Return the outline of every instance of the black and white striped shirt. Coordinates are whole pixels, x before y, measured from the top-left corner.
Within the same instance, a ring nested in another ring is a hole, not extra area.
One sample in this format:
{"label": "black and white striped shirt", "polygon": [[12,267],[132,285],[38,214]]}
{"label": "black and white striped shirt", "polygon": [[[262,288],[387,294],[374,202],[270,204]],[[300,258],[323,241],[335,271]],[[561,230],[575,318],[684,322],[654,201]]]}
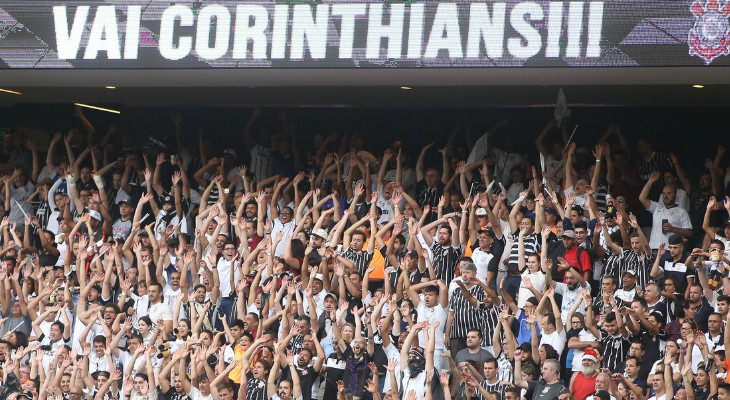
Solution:
{"label": "black and white striped shirt", "polygon": [[[453,317],[450,335],[451,338],[466,338],[468,331],[472,329],[482,329],[482,313],[478,307],[473,307],[465,297],[461,288],[456,286],[449,295],[449,311],[453,313]],[[485,295],[484,291],[480,286],[475,284],[468,290],[477,301],[481,303]]]}
{"label": "black and white striped shirt", "polygon": [[462,254],[463,245],[458,247],[459,248],[450,245],[444,246],[435,241],[434,242],[431,248],[433,256],[433,267],[438,279],[444,280],[447,286],[451,283],[455,276],[457,263]]}
{"label": "black and white striped shirt", "polygon": [[368,253],[368,252],[363,250],[359,251],[356,251],[349,247],[343,254],[344,257],[355,264],[355,267],[360,276],[364,276],[365,273],[373,257],[373,252]]}
{"label": "black and white striped shirt", "polygon": [[610,335],[601,329],[600,332],[601,336],[600,341],[603,347],[603,367],[608,368],[611,372],[618,373],[623,366],[629,350],[631,343],[628,338],[625,337],[620,334],[614,336]]}
{"label": "black and white striped shirt", "polygon": [[[540,252],[541,240],[541,234],[532,234],[523,237],[525,262],[529,256]],[[510,251],[508,267],[508,272],[513,273],[519,273],[518,257],[519,251],[519,232],[512,234],[512,245]]]}
{"label": "black and white striped shirt", "polygon": [[482,330],[483,336],[482,347],[492,346],[493,336],[496,327],[499,323],[499,318],[498,320],[500,310],[498,306],[493,304],[491,306],[487,306],[483,302],[481,306],[482,312]]}
{"label": "black and white striped shirt", "polygon": [[[478,384],[488,392],[494,394],[496,398],[496,400],[500,400],[504,398],[504,393],[506,386],[504,385],[500,385],[501,381],[498,379],[495,384],[490,384],[485,380]],[[477,396],[480,400],[486,400],[486,398],[482,395],[481,391],[478,391]]]}
{"label": "black and white striped shirt", "polygon": [[[622,256],[625,267],[623,271],[629,270],[633,270],[636,272],[637,282],[637,286],[645,289],[648,282],[651,279],[649,274],[654,260],[651,254],[639,254],[631,250],[624,250]],[[622,282],[619,283],[619,288],[622,288]]]}
{"label": "black and white striped shirt", "polygon": [[609,255],[605,259],[604,263],[603,276],[613,276],[616,283],[621,287],[622,283],[620,278],[622,275],[625,265],[624,261],[620,254],[615,254],[609,250]]}

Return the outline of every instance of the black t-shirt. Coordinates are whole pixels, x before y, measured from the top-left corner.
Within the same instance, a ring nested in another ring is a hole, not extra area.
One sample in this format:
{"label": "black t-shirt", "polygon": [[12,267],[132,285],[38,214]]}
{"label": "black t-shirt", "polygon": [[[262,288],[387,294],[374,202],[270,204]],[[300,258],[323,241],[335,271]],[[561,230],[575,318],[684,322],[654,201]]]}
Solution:
{"label": "black t-shirt", "polygon": [[337,352],[333,352],[325,361],[326,372],[325,377],[324,400],[337,400],[338,395],[337,388],[337,381],[342,380],[346,366],[346,362],[344,357],[340,357]]}
{"label": "black t-shirt", "polygon": [[[318,376],[319,376],[312,366],[309,366],[305,369],[296,368],[300,379],[300,385],[302,392],[302,400],[311,400],[312,388]],[[282,373],[282,379],[291,379],[291,373],[289,368],[285,368]]]}

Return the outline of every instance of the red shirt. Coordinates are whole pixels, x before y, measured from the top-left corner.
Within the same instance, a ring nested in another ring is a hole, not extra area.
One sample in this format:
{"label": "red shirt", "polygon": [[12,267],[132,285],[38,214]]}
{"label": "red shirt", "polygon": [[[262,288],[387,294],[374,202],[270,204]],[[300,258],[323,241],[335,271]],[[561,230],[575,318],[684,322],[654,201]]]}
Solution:
{"label": "red shirt", "polygon": [[581,274],[582,276],[584,272],[592,272],[592,265],[588,251],[584,249],[581,251],[580,258],[580,263],[578,260],[578,252],[579,246],[575,245],[572,249],[568,250],[566,249],[563,256],[570,266],[575,268],[582,273]]}
{"label": "red shirt", "polygon": [[590,378],[586,378],[582,372],[578,372],[575,377],[573,384],[573,395],[575,399],[585,399],[588,395],[592,395],[596,392],[595,385],[597,374]]}

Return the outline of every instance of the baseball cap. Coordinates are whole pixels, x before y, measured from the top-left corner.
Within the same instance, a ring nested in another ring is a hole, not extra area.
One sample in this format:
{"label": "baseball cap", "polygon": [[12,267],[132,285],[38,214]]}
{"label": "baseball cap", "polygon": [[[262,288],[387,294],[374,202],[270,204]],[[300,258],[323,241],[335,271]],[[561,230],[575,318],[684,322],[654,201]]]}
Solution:
{"label": "baseball cap", "polygon": [[476,216],[487,216],[487,211],[483,208],[481,207],[477,209],[475,213]]}
{"label": "baseball cap", "polygon": [[575,238],[575,232],[572,230],[565,230],[562,236],[564,237]]}
{"label": "baseball cap", "polygon": [[223,151],[224,156],[227,155],[228,155],[234,158],[234,159],[237,158],[237,154],[235,150],[231,148],[228,148]]}
{"label": "baseball cap", "polygon": [[327,292],[324,297],[328,297],[328,296],[333,298],[336,304],[338,301],[338,297],[335,293],[331,292]]}
{"label": "baseball cap", "polygon": [[167,203],[174,203],[172,196],[168,195],[163,195],[161,198],[161,202],[162,204]]}
{"label": "baseball cap", "polygon": [[418,252],[416,250],[412,250],[408,252],[405,254],[412,258],[418,258]]}
{"label": "baseball cap", "polygon": [[615,207],[613,206],[608,206],[606,210],[605,217],[608,218],[612,218],[616,217],[617,213],[617,211]]}
{"label": "baseball cap", "polygon": [[93,218],[99,221],[102,221],[102,217],[101,215],[98,211],[94,210],[91,210],[87,213],[89,213],[90,218]]}
{"label": "baseball cap", "polygon": [[604,390],[600,390],[595,393],[594,398],[595,399],[597,398],[603,400],[610,400],[611,398],[611,396],[608,391]]}
{"label": "baseball cap", "polygon": [[326,230],[322,229],[323,228],[319,228],[314,230],[313,230],[311,234],[315,236],[319,237],[323,239],[326,239],[328,235]]}
{"label": "baseball cap", "polygon": [[322,281],[323,279],[323,275],[321,273],[317,273],[314,277],[314,279],[316,279]]}
{"label": "baseball cap", "polygon": [[632,269],[629,269],[625,271],[624,274],[625,275],[627,274],[632,276],[634,277],[638,276],[637,275],[636,271]]}
{"label": "baseball cap", "polygon": [[483,233],[490,237],[494,239],[496,236],[493,230],[491,229],[481,229],[477,231],[479,235],[480,234]]}

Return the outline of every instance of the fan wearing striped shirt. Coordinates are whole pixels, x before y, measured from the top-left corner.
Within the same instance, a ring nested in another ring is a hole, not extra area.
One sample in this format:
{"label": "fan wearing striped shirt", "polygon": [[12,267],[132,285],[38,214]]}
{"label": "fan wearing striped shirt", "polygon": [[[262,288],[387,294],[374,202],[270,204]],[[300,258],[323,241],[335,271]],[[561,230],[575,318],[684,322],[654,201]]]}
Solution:
{"label": "fan wearing striped shirt", "polygon": [[[466,227],[467,217],[462,217],[458,227],[454,219],[457,213],[448,214],[437,220],[421,228],[421,233],[426,244],[431,247],[433,258],[432,263],[438,279],[445,281],[447,287],[455,277],[457,263],[458,263],[463,251],[463,247],[461,244],[461,232],[466,232]],[[431,230],[437,227],[437,241],[435,241]]]}
{"label": "fan wearing striped shirt", "polygon": [[612,372],[618,372],[623,365],[628,354],[631,343],[628,339],[629,335],[618,307],[613,296],[609,300],[614,311],[606,314],[605,319],[600,329],[594,324],[593,301],[589,293],[584,293],[586,305],[586,318],[585,316],[586,328],[596,337],[598,337],[603,349],[602,353],[603,355],[602,366],[609,369]]}

